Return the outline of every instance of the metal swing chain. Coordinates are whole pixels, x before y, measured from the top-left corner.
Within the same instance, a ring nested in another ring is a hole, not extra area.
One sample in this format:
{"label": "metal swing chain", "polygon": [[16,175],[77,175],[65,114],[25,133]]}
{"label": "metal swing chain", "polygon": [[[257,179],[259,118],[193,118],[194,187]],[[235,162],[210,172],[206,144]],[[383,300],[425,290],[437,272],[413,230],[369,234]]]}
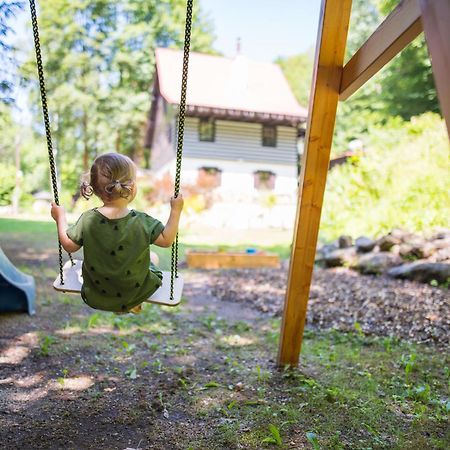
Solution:
{"label": "metal swing chain", "polygon": [[[41,51],[40,45],[39,32],[36,9],[35,0],[29,0],[35,48],[38,75],[43,115],[46,137],[52,185],[53,194],[55,203],[59,206],[59,199],[57,183],[57,176],[52,143],[50,124],[45,84]],[[63,272],[62,244],[58,239],[59,257],[59,268],[61,285],[64,285]],[[70,253],[67,253],[73,266],[74,262]]]}
{"label": "metal swing chain", "polygon": [[[189,56],[191,33],[193,0],[187,0],[187,4],[185,30],[184,50],[183,59],[182,77],[181,88],[181,96],[179,110],[178,135],[177,142],[176,165],[176,169],[174,187],[174,197],[178,196],[180,188],[181,168],[185,120],[186,102]],[[174,287],[174,278],[178,278],[178,232],[175,241],[172,245],[171,260],[171,275],[170,298],[173,301]]]}

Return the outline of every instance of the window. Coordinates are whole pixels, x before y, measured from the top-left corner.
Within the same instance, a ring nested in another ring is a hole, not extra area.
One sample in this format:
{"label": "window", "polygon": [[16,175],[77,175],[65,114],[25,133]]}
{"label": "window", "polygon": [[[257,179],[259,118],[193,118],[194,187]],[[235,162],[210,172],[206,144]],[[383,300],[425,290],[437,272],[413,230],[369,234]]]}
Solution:
{"label": "window", "polygon": [[197,185],[202,188],[207,189],[213,189],[221,185],[221,178],[222,170],[216,167],[200,167],[198,170]]}
{"label": "window", "polygon": [[263,125],[262,128],[262,145],[268,147],[276,147],[277,145],[277,131],[276,126],[272,125]]}
{"label": "window", "polygon": [[205,141],[214,142],[215,140],[215,122],[213,118],[200,118],[198,127],[199,141]]}
{"label": "window", "polygon": [[255,189],[260,190],[272,190],[275,188],[275,184],[276,174],[270,171],[259,170],[254,173],[254,185]]}

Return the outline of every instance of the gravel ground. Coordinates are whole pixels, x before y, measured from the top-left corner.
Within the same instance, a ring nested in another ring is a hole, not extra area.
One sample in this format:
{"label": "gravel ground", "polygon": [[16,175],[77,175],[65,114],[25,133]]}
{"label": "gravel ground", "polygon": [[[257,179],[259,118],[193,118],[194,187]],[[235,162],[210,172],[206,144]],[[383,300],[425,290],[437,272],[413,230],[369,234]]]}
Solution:
{"label": "gravel ground", "polygon": [[[434,342],[440,345],[447,345],[450,341],[450,290],[413,282],[396,280],[380,276],[362,276],[348,269],[323,269],[317,268],[314,273],[309,302],[307,320],[308,326],[315,328],[334,328],[342,330],[355,330],[355,322],[359,323],[364,333],[385,336],[393,336],[419,342]],[[278,317],[282,312],[288,269],[286,264],[280,269],[226,270],[209,272],[211,290],[211,294],[222,300],[251,303],[261,311]]]}

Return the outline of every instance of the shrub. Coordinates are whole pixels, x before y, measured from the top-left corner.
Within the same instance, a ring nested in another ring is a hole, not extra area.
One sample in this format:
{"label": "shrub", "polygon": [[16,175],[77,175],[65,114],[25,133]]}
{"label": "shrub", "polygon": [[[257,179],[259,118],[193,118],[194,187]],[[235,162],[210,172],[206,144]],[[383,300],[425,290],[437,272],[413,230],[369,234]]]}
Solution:
{"label": "shrub", "polygon": [[390,121],[385,126],[377,125],[368,131],[365,143],[366,149],[362,156],[351,163],[333,168],[328,177],[321,228],[321,237],[327,240],[336,238],[339,234],[362,235],[377,235],[396,227],[402,227],[412,231],[421,231],[435,227],[448,225],[448,210],[450,186],[448,150],[448,140],[444,122],[437,114],[428,113],[412,118],[410,122],[404,122],[397,118]]}

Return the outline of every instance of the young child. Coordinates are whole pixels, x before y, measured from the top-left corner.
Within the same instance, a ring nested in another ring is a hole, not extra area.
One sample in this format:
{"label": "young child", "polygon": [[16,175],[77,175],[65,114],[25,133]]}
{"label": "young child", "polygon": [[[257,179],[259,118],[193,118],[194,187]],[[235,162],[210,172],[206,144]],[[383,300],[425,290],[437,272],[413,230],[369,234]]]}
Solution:
{"label": "young child", "polygon": [[162,272],[150,262],[150,243],[164,248],[171,246],[176,236],[184,200],[181,195],[171,199],[171,214],[165,226],[158,220],[142,212],[128,209],[128,204],[136,197],[136,167],[132,160],[126,156],[115,153],[107,153],[96,158],[90,170],[90,183],[83,182],[80,190],[84,198],[88,199],[94,194],[102,200],[103,206],[84,212],[73,226],[68,227],[64,208],[53,203],[51,209],[51,214],[57,225],[59,239],[63,248],[72,254],[84,246],[84,260],[82,268],[83,282],[81,295],[86,304],[96,309],[118,312],[139,312],[142,303],[162,285]]}

